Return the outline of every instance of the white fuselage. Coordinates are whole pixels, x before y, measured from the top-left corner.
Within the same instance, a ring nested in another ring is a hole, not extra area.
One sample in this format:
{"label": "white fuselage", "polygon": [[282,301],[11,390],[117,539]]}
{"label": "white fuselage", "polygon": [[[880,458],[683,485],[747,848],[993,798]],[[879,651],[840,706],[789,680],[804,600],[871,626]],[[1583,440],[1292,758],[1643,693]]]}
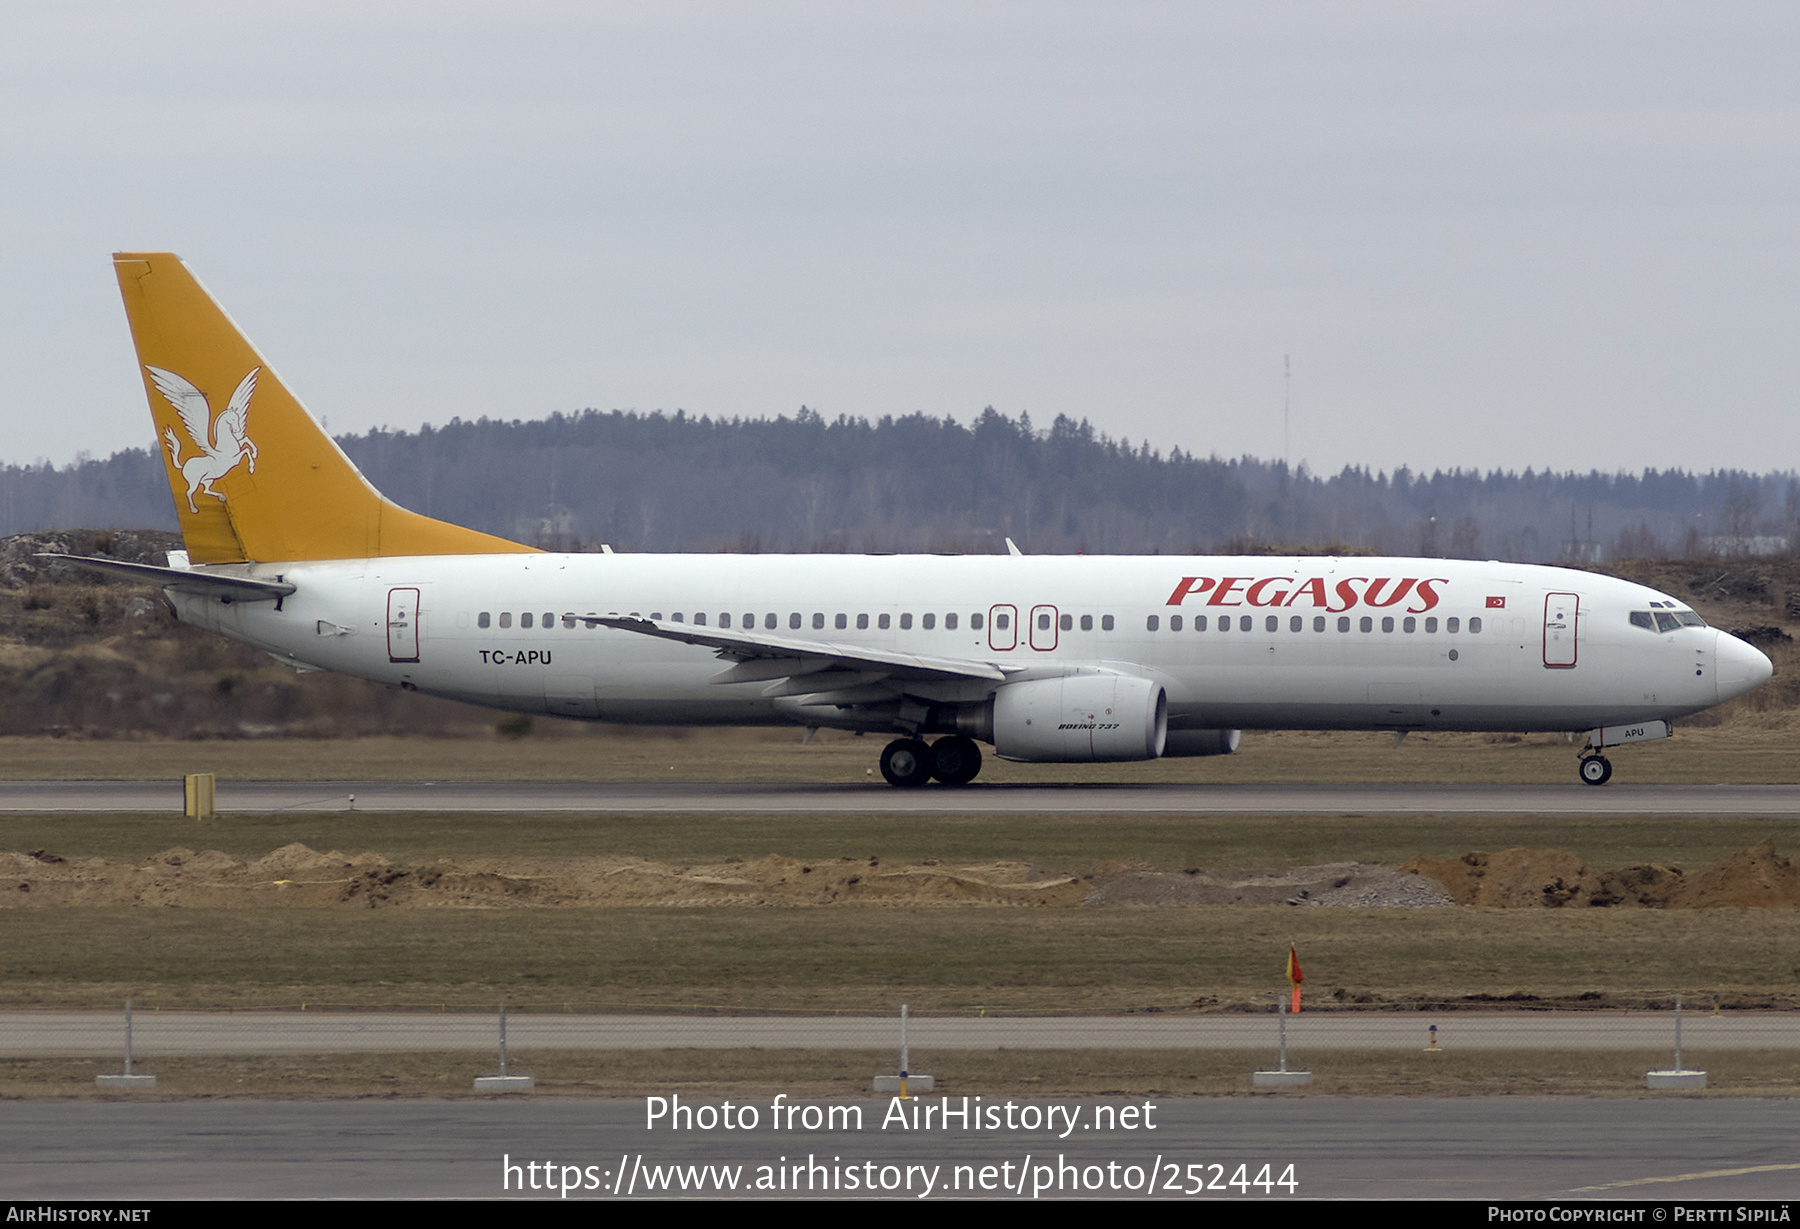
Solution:
{"label": "white fuselage", "polygon": [[[869,727],[854,705],[801,708],[763,680],[712,683],[728,665],[711,649],[583,621],[617,615],[730,630],[994,665],[1011,681],[1101,671],[1150,678],[1166,692],[1170,730],[1227,728],[1573,730],[1693,714],[1742,692],[1769,676],[1769,661],[1751,647],[1694,619],[1683,603],[1629,581],[1551,567],[1429,559],[1204,557],[494,554],[253,565],[221,570],[290,582],[297,590],[278,603],[173,595],[180,616],[291,661],[494,708],[629,723]],[[981,703],[1004,682],[956,679],[908,683],[904,694],[920,703]]]}

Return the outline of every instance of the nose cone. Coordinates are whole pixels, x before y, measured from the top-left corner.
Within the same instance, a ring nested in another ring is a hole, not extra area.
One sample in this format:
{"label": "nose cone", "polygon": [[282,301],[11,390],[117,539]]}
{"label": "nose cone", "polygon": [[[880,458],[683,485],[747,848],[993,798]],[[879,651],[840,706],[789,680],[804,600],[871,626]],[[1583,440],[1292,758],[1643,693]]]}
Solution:
{"label": "nose cone", "polygon": [[1718,701],[1723,702],[1749,691],[1766,681],[1772,676],[1773,667],[1769,658],[1755,647],[1728,633],[1721,631],[1717,633],[1716,652],[1716,678]]}

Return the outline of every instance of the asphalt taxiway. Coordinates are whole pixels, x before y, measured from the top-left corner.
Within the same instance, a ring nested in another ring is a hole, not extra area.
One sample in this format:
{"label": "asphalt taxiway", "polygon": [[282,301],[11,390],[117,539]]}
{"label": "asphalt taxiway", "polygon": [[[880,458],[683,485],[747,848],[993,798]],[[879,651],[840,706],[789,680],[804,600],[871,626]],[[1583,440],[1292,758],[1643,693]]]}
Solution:
{"label": "asphalt taxiway", "polygon": [[[1792,1147],[1800,1106],[1792,1100],[1594,1100],[1527,1098],[1158,1098],[1146,1124],[1140,1099],[1113,1098],[1111,1108],[1136,1108],[1131,1129],[1105,1129],[1094,1100],[994,1097],[1002,1115],[994,1129],[901,1129],[886,1099],[832,1104],[861,1107],[860,1129],[772,1129],[771,1097],[734,1101],[759,1110],[754,1129],[671,1130],[651,1128],[645,1098],[597,1100],[539,1095],[503,1100],[348,1102],[0,1103],[0,1190],[15,1207],[33,1200],[517,1198],[560,1201],[564,1181],[572,1198],[864,1197],[923,1198],[1143,1197],[1152,1172],[1164,1198],[1279,1200],[1293,1198],[1552,1200],[1563,1209],[1600,1200],[1787,1200],[1800,1178]],[[1044,1122],[1058,1106],[1054,1129],[1029,1129],[1028,1106]],[[691,1108],[720,1102],[682,1097]],[[1590,1219],[1545,1213],[1542,1220]]]}
{"label": "asphalt taxiway", "polygon": [[[896,789],[884,785],[792,784],[365,781],[220,781],[216,805],[221,812],[258,813],[296,812],[683,813],[1152,814],[1232,815],[1279,814],[1502,816],[1800,816],[1800,785],[1427,785],[1405,784],[1273,785],[1003,785]],[[184,788],[179,778],[161,781],[0,781],[0,813],[181,812]]]}

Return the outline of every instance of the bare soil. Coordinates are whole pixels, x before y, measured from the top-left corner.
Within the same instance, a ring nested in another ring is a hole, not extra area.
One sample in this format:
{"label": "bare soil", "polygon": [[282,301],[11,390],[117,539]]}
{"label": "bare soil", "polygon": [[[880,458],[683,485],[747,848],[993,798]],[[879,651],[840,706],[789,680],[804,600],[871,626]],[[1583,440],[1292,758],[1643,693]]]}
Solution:
{"label": "bare soil", "polygon": [[256,859],[215,850],[167,849],[141,861],[65,857],[46,851],[0,853],[0,909],[83,907],[466,909],[670,907],[974,906],[1035,908],[1272,905],[1379,908],[1469,905],[1494,908],[1605,907],[1670,909],[1800,907],[1800,867],[1767,841],[1689,874],[1678,867],[1650,864],[1596,871],[1570,851],[1519,849],[1449,858],[1413,858],[1398,869],[1354,862],[1276,869],[1159,870],[1147,865],[1104,863],[1089,875],[1060,874],[1019,860],[955,864],[842,857],[809,862],[777,854],[688,865],[617,855],[544,858],[476,856],[407,863],[375,853],[318,852],[297,841]]}
{"label": "bare soil", "polygon": [[1457,859],[1413,858],[1400,870],[1425,876],[1442,885],[1458,904],[1505,908],[1536,907],[1753,908],[1800,908],[1800,865],[1776,853],[1772,838],[1690,874],[1675,866],[1642,864],[1615,870],[1594,870],[1569,850],[1512,849],[1497,853],[1472,852]]}

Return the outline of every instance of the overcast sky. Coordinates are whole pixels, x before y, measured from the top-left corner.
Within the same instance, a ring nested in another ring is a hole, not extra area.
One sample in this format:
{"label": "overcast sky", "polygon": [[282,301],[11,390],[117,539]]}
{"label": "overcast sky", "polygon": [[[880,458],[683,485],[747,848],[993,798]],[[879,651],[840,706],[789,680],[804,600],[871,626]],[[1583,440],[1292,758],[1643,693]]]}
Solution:
{"label": "overcast sky", "polygon": [[[588,406],[740,416],[932,413],[967,420],[987,405],[1045,426],[1060,413],[1157,447],[1375,467],[1791,469],[1799,465],[1800,7],[1790,3],[968,3],[271,3],[6,4],[0,22],[0,359],[7,376],[0,461],[56,460],[149,443],[150,426],[108,257],[116,248],[178,251],[333,432],[485,416],[532,418]],[[1291,449],[1283,438],[1283,354],[1292,355]]]}

